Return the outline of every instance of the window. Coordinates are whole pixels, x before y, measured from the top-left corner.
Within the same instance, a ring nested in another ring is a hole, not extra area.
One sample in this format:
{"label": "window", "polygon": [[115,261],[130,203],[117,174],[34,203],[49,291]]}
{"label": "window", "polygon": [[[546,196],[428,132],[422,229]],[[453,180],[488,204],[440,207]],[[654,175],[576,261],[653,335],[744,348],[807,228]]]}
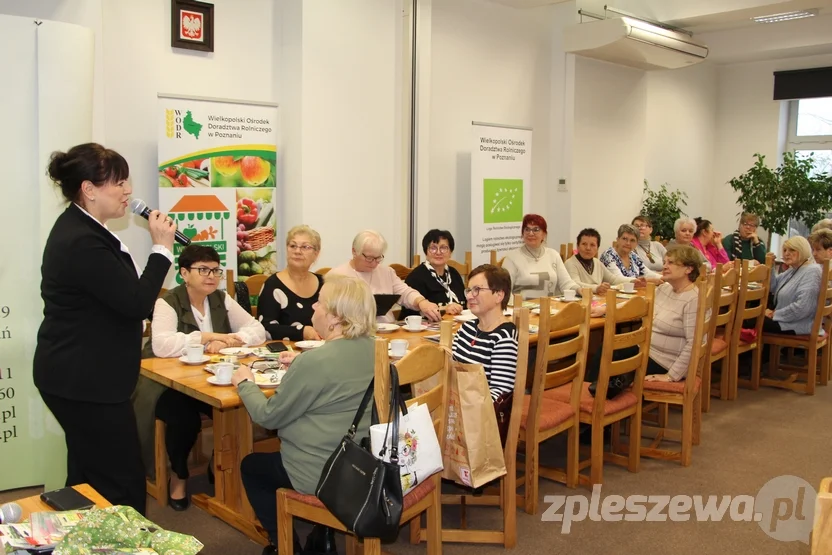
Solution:
{"label": "window", "polygon": [[815,98],[813,99],[804,99],[793,102],[797,105],[796,130],[796,136],[801,138],[806,137],[829,137],[832,141],[832,98]]}

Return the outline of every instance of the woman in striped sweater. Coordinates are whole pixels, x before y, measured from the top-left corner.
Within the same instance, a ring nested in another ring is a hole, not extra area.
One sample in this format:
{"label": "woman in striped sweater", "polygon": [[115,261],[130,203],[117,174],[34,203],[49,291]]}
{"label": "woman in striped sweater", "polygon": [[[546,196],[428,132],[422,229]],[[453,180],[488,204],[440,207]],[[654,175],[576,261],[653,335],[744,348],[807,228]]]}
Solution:
{"label": "woman in striped sweater", "polygon": [[511,277],[507,271],[487,263],[476,268],[469,274],[468,283],[465,293],[468,307],[477,318],[464,323],[454,338],[452,348],[454,359],[463,363],[478,363],[483,365],[487,379],[492,399],[496,400],[502,395],[511,393],[514,388],[518,351],[518,335],[515,325],[507,320],[503,313],[507,306],[511,290]]}

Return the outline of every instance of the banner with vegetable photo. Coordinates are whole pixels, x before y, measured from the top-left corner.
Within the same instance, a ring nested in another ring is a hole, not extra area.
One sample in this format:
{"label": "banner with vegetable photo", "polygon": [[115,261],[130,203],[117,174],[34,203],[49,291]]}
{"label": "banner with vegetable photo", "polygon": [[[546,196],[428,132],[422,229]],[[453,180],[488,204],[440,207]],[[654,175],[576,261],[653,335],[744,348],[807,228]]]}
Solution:
{"label": "banner with vegetable photo", "polygon": [[[179,229],[197,243],[212,246],[219,252],[223,268],[234,271],[236,280],[245,280],[248,276],[275,273],[277,256],[274,242],[277,226],[276,214],[277,106],[239,101],[212,100],[159,95],[159,166],[160,208],[176,219]],[[177,245],[174,254],[178,255],[182,247]],[[171,281],[181,282],[177,275]]]}

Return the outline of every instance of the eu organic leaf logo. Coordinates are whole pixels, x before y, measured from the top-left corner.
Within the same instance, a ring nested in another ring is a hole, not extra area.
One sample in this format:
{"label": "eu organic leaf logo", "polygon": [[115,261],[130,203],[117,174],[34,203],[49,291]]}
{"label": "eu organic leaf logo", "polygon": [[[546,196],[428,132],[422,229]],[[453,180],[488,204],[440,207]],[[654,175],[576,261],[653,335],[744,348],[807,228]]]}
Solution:
{"label": "eu organic leaf logo", "polygon": [[483,217],[484,223],[494,223],[517,222],[521,221],[523,217],[523,179],[484,179],[483,184],[484,212]]}

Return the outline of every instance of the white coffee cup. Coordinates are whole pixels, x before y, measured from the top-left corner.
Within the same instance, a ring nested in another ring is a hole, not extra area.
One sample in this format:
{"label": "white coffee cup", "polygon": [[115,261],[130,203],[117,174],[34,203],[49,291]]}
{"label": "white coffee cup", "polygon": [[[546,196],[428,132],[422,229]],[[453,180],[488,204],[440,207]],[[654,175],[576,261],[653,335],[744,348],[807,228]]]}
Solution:
{"label": "white coffee cup", "polygon": [[189,362],[193,362],[195,363],[202,362],[204,353],[204,346],[198,342],[193,344],[188,344],[186,347],[186,357]]}
{"label": "white coffee cup", "polygon": [[409,341],[402,339],[396,339],[391,341],[390,342],[390,351],[392,356],[397,357],[402,357],[406,354]]}
{"label": "white coffee cup", "polygon": [[568,301],[575,300],[577,294],[575,290],[568,289],[563,291],[563,298]]}
{"label": "white coffee cup", "polygon": [[634,282],[626,282],[622,284],[622,291],[625,292],[630,293],[634,292],[635,288],[635,286]]}
{"label": "white coffee cup", "polygon": [[414,316],[409,316],[405,318],[405,322],[407,329],[412,330],[420,330],[422,325],[422,317],[417,315],[412,315]]}
{"label": "white coffee cup", "polygon": [[218,363],[215,367],[215,374],[217,383],[226,384],[231,382],[232,375],[233,371],[233,364],[229,363]]}

